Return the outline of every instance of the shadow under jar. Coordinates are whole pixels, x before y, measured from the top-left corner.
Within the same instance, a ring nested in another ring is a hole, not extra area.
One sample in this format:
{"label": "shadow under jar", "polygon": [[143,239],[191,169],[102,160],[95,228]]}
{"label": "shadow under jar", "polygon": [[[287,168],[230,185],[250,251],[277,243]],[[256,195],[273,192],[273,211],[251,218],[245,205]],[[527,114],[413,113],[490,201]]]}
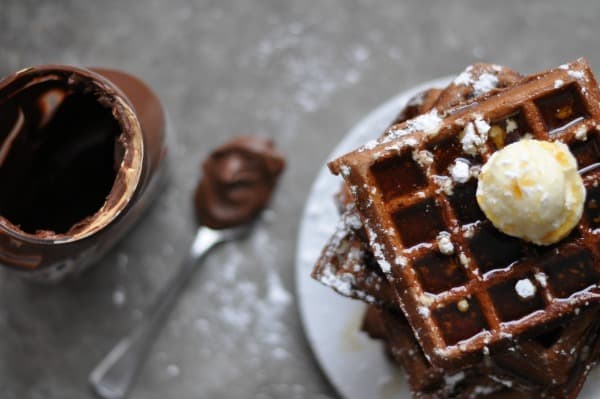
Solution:
{"label": "shadow under jar", "polygon": [[138,218],[161,187],[165,177],[165,120],[162,106],[154,93],[141,80],[121,71],[95,68],[87,69],[57,65],[49,65],[24,69],[0,81],[0,264],[27,278],[43,282],[58,281],[69,275],[76,274],[95,262],[117,241]]}

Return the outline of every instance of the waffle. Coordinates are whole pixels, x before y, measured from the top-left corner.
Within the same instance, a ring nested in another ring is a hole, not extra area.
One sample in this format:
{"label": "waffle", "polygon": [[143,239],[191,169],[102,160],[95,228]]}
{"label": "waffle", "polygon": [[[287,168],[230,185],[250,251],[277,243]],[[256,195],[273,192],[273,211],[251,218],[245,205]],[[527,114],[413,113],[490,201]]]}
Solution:
{"label": "waffle", "polygon": [[[447,368],[460,367],[467,363],[477,363],[487,348],[520,334],[544,327],[600,298],[597,282],[600,274],[597,269],[599,254],[597,229],[600,219],[596,202],[599,195],[596,170],[585,173],[584,180],[588,193],[584,216],[573,234],[558,244],[547,248],[537,247],[499,233],[484,217],[475,203],[475,179],[458,184],[449,176],[448,168],[459,157],[471,162],[473,172],[498,148],[529,134],[540,140],[561,140],[570,146],[581,168],[593,164],[599,160],[598,133],[594,128],[600,117],[598,87],[586,61],[579,60],[541,74],[528,77],[498,93],[492,92],[464,106],[441,113],[435,110],[389,129],[384,136],[330,163],[332,172],[343,176],[353,195],[368,237],[370,246],[381,268],[386,274],[425,354],[435,366]],[[537,286],[537,295],[524,302],[514,290],[515,283],[526,277]],[[454,254],[442,254],[435,238],[446,231],[454,247]],[[486,123],[491,125],[490,139],[482,143],[476,129]],[[472,134],[460,134],[469,126]]]}
{"label": "waffle", "polygon": [[[344,183],[335,198],[338,209],[342,215],[335,232],[326,245],[312,272],[312,277],[335,290],[339,294],[374,304],[383,305],[394,302],[392,289],[384,280],[384,276],[381,272],[368,247],[365,234],[352,202],[352,195]],[[463,106],[484,92],[505,88],[513,85],[523,77],[508,67],[492,64],[477,63],[467,67],[456,80],[443,89],[436,88],[428,89],[412,97],[402,109],[392,123],[392,125],[403,122],[429,111],[434,108],[442,110],[458,105]],[[469,75],[470,81],[462,78]],[[478,83],[486,80],[486,85]],[[359,267],[364,264],[368,267]]]}
{"label": "waffle", "polygon": [[360,227],[360,220],[355,211],[350,208],[342,216],[335,233],[330,239],[312,272],[312,277],[344,296],[361,300],[369,304],[383,305],[395,302],[395,296],[393,290],[380,270],[367,245]]}
{"label": "waffle", "polygon": [[595,308],[586,311],[578,317],[543,334],[527,339],[520,340],[509,349],[493,354],[493,360],[498,366],[512,374],[514,379],[521,380],[543,387],[563,386],[569,382],[571,372],[577,368],[577,364],[589,349],[591,342],[597,335],[599,311]]}
{"label": "waffle", "polygon": [[[424,356],[407,323],[401,312],[381,309],[374,306],[369,306],[365,315],[363,329],[371,338],[382,340],[391,359],[406,371],[410,388],[414,399],[444,399],[449,398],[464,399],[487,398],[492,394],[506,390],[505,382],[501,383],[489,377],[490,368],[483,364],[460,371],[450,372],[432,367]],[[516,391],[512,391],[513,396]]]}
{"label": "waffle", "polygon": [[[573,333],[579,336],[582,346],[575,356],[575,349],[568,348],[568,334],[564,334],[558,339],[552,339],[547,336],[536,337],[535,340],[544,341],[544,346],[550,340],[556,343],[544,350],[545,354],[536,359],[526,359],[522,357],[520,361],[542,361],[546,366],[559,368],[564,374],[561,385],[554,381],[553,387],[531,384],[527,376],[518,376],[499,367],[496,354],[487,358],[479,364],[460,371],[451,372],[431,366],[424,356],[406,321],[401,312],[382,309],[375,306],[369,306],[364,318],[363,329],[371,338],[382,340],[389,355],[395,362],[405,369],[414,399],[460,397],[465,392],[474,392],[470,389],[476,385],[489,387],[491,393],[511,387],[511,394],[516,396],[518,391],[524,397],[551,399],[575,399],[583,386],[588,373],[596,363],[600,355],[600,341],[598,341],[598,309],[591,309],[579,319],[593,322],[584,324],[591,327],[586,335],[578,335],[577,326]],[[544,359],[548,352],[559,348],[570,352],[575,361],[566,366],[556,363],[552,365]],[[480,388],[477,392],[489,392]]]}
{"label": "waffle", "polygon": [[[496,366],[494,377],[498,379],[509,379],[522,389],[529,390],[563,385],[567,383],[572,369],[576,366],[581,354],[589,344],[589,339],[595,333],[599,310],[591,309],[568,321],[568,325],[562,325],[537,336],[518,340],[509,347],[492,354],[492,358]],[[374,261],[371,252],[365,249],[361,259],[369,259],[357,264],[352,257],[346,258],[338,265],[345,265],[337,269],[330,263],[330,279],[339,279],[338,283],[331,280],[327,283],[333,287],[346,285],[348,281],[352,281],[354,293],[348,296],[376,305],[392,312],[400,312],[398,305],[392,295],[389,283],[379,280],[380,275],[372,265]],[[382,333],[375,334],[373,326],[377,325],[377,314],[381,311],[371,306],[365,317],[365,329],[373,339],[382,339],[386,335]],[[404,328],[409,328],[405,321]]]}
{"label": "waffle", "polygon": [[456,79],[443,89],[433,88],[418,94],[408,101],[406,105],[394,120],[392,124],[398,124],[418,116],[433,109],[443,110],[458,106],[466,106],[480,96],[495,92],[513,85],[522,79],[522,75],[512,69],[505,66],[483,63],[477,63],[467,67]]}

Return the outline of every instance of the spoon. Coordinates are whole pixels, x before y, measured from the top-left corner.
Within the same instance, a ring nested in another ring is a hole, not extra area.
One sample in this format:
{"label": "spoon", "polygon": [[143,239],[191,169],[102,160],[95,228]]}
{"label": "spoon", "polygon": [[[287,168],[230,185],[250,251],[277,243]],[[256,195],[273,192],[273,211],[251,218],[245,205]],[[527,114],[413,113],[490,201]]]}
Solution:
{"label": "spoon", "polygon": [[244,237],[250,231],[252,223],[225,229],[214,229],[203,226],[199,227],[187,257],[183,260],[177,273],[161,291],[143,322],[117,344],[94,369],[89,376],[89,382],[97,395],[103,399],[122,399],[127,395],[138,373],[148,354],[149,350],[181,293],[195,270],[198,262],[213,248],[222,243]]}

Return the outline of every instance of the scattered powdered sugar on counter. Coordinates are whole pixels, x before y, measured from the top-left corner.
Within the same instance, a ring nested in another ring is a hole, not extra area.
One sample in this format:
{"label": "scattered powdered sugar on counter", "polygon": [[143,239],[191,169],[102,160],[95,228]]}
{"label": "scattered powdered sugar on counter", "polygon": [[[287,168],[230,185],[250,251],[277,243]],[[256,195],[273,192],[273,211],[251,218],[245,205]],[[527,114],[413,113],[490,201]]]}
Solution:
{"label": "scattered powdered sugar on counter", "polygon": [[274,271],[270,270],[267,275],[267,281],[268,285],[267,296],[269,303],[279,306],[283,306],[284,307],[288,305],[292,302],[292,297],[290,293],[284,288],[280,278],[278,274]]}
{"label": "scattered powdered sugar on counter", "polygon": [[176,377],[180,375],[180,367],[174,364],[170,364],[166,367],[165,372],[166,376],[170,378],[172,378]]}
{"label": "scattered powdered sugar on counter", "polygon": [[[208,285],[207,290],[215,294],[221,306],[217,315],[223,322],[241,330],[252,328],[268,330],[270,324],[277,324],[276,319],[289,307],[293,300],[291,295],[283,285],[278,273],[274,270],[267,260],[264,268],[261,272],[263,276],[264,285],[261,286],[253,281],[241,279],[245,258],[240,250],[231,250],[228,262],[236,264],[239,276],[234,279],[224,278],[220,281]],[[251,239],[255,248],[261,248],[266,260],[269,255],[270,239],[265,229],[259,227]],[[276,341],[281,341],[280,337]]]}
{"label": "scattered powdered sugar on counter", "polygon": [[[255,225],[252,232],[246,239],[224,244],[214,249],[210,256],[206,258],[181,298],[158,344],[158,351],[166,353],[161,358],[155,356],[149,365],[161,383],[175,384],[182,380],[191,381],[198,379],[204,382],[203,389],[215,392],[224,384],[235,384],[236,379],[249,373],[255,374],[257,383],[262,384],[267,392],[273,392],[272,382],[266,377],[276,375],[277,381],[283,383],[294,383],[292,376],[295,365],[288,365],[310,355],[301,352],[298,337],[301,333],[295,317],[291,317],[295,300],[285,280],[283,270],[292,266],[281,261],[283,237],[275,236],[272,226],[281,217],[267,211]],[[185,342],[186,346],[174,345],[175,341]],[[189,367],[203,364],[211,367]],[[228,371],[226,376],[221,375],[224,369]]]}
{"label": "scattered powdered sugar on counter", "polygon": [[113,304],[118,307],[121,307],[125,305],[126,301],[126,296],[125,291],[121,288],[117,288],[113,293],[112,298]]}
{"label": "scattered powdered sugar on counter", "polygon": [[257,47],[249,49],[241,57],[241,62],[244,66],[249,65],[255,65],[261,68],[272,68],[281,69],[277,75],[283,78],[278,82],[285,90],[282,91],[290,93],[292,102],[288,99],[287,103],[294,103],[306,112],[315,112],[321,107],[327,104],[331,97],[339,90],[357,83],[361,78],[364,70],[370,66],[371,50],[364,43],[357,43],[345,48],[337,48],[332,46],[320,36],[300,22],[289,24],[275,24],[258,43]]}

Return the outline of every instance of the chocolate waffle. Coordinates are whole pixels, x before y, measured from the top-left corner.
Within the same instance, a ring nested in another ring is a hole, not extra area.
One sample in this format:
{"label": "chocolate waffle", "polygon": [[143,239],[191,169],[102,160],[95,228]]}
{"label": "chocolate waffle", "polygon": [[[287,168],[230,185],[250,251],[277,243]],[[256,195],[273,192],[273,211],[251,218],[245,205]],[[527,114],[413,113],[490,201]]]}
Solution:
{"label": "chocolate waffle", "polygon": [[364,239],[359,217],[350,207],[343,215],[337,226],[336,232],[330,239],[312,272],[312,277],[333,289],[340,294],[351,298],[363,300],[365,303],[382,305],[395,302],[395,295],[372,255]]}
{"label": "chocolate waffle", "polygon": [[[381,272],[368,247],[366,236],[352,203],[352,195],[344,183],[335,198],[338,208],[342,216],[334,234],[327,243],[312,273],[312,277],[335,290],[339,294],[374,304],[391,303],[394,294],[390,286],[384,282],[384,276]],[[494,90],[505,88],[515,84],[523,76],[508,67],[492,64],[477,63],[469,66],[452,82],[444,89],[434,88],[423,91],[411,98],[399,113],[392,124],[400,123],[429,111],[433,108],[443,110],[459,104],[463,105],[474,100],[476,96]],[[367,268],[357,267],[358,263],[365,264]]]}
{"label": "chocolate waffle", "polygon": [[[448,371],[431,366],[424,356],[409,326],[401,312],[369,306],[364,318],[363,329],[371,338],[383,341],[388,354],[393,361],[405,369],[414,398],[440,398],[469,397],[471,396],[460,396],[466,392],[472,393],[473,386],[481,386],[475,392],[480,394],[499,391],[501,387],[510,388],[511,396],[506,397],[557,399],[575,399],[582,388],[588,373],[597,362],[600,355],[600,342],[598,338],[598,308],[592,309],[580,318],[594,321],[587,335],[579,336],[583,346],[577,355],[570,354],[577,360],[567,368],[558,364],[551,365],[547,362],[543,363],[550,367],[556,367],[564,372],[563,384],[551,386],[531,384],[527,376],[518,376],[499,367],[494,354],[478,364],[460,371]],[[570,350],[557,339],[555,345],[562,346],[564,350],[575,353],[574,349]],[[537,359],[521,359],[521,361],[544,361],[543,356]],[[539,336],[536,340],[555,340],[546,336]],[[476,395],[471,397],[481,397]]]}
{"label": "chocolate waffle", "polygon": [[571,372],[589,349],[593,339],[597,336],[599,314],[598,309],[594,308],[584,312],[579,316],[543,334],[531,338],[518,340],[515,344],[508,349],[492,355],[494,361],[498,366],[512,374],[515,379],[520,380],[543,387],[561,386],[568,383]]}
{"label": "chocolate waffle", "polygon": [[[371,338],[383,340],[388,354],[393,361],[405,369],[412,394],[414,399],[435,399],[458,398],[465,399],[488,398],[495,393],[507,390],[506,383],[512,384],[512,381],[499,382],[490,377],[490,367],[483,363],[479,365],[460,371],[448,372],[442,369],[432,367],[423,354],[409,326],[401,312],[381,309],[375,306],[369,306],[365,315],[363,329]],[[518,394],[512,389],[511,395]]]}
{"label": "chocolate waffle", "polygon": [[414,118],[432,109],[443,110],[458,106],[465,106],[480,96],[485,95],[512,86],[522,79],[522,75],[510,68],[500,65],[484,63],[477,63],[468,66],[461,74],[444,89],[433,88],[418,94],[408,101],[404,108],[395,119],[392,124],[398,124]]}
{"label": "chocolate waffle", "polygon": [[[597,326],[598,310],[592,309],[584,312],[566,324],[538,336],[518,340],[507,349],[492,354],[491,359],[495,367],[488,367],[487,371],[490,377],[498,381],[507,381],[523,390],[539,390],[540,388],[564,386],[569,380],[572,373],[578,366],[577,362],[581,360],[581,354],[589,345],[590,338],[595,336]],[[352,297],[364,300],[368,303],[375,303],[393,313],[399,314],[399,306],[388,298],[378,297],[378,292],[389,292],[390,288],[386,281],[378,282],[376,288],[370,285],[376,279],[367,277],[370,273],[376,276],[376,271],[364,264],[355,263],[344,272],[352,274],[354,282],[359,282],[354,288],[360,293]],[[414,390],[424,390],[423,384],[432,379],[439,382],[446,372],[445,370],[432,368],[421,354],[422,359],[415,364],[404,362],[404,368],[416,373],[417,377],[422,383],[410,383]],[[365,316],[364,328],[373,339],[385,339],[379,315],[382,311],[375,307],[370,307]],[[395,342],[395,348],[408,346],[413,353],[421,353],[406,321],[400,320],[396,331],[402,332],[400,342]],[[331,264],[332,269],[331,278],[340,278],[339,283],[329,282],[333,287],[346,282]],[[392,354],[404,353],[397,349],[388,351]],[[368,250],[363,254],[367,257],[372,256]],[[422,370],[430,370],[431,376]],[[345,265],[352,264],[346,260]],[[360,295],[362,289],[366,290]],[[396,319],[400,318],[397,314]]]}
{"label": "chocolate waffle", "polygon": [[[467,362],[476,363],[486,348],[516,335],[549,325],[580,307],[600,299],[598,286],[598,247],[597,172],[592,170],[583,176],[588,192],[586,211],[576,231],[560,243],[548,248],[537,247],[499,233],[483,216],[475,201],[475,181],[454,182],[447,170],[459,157],[470,163],[473,174],[492,152],[527,135],[543,140],[561,140],[570,146],[581,168],[599,160],[597,122],[600,118],[598,86],[586,62],[579,61],[527,78],[498,93],[490,93],[465,106],[440,113],[436,110],[391,128],[384,136],[330,163],[332,172],[343,176],[354,197],[368,236],[370,246],[382,270],[386,273],[426,355],[435,365],[449,368],[462,366]],[[536,286],[537,294],[526,302],[514,290],[516,282],[526,278]],[[442,246],[440,238],[451,244]],[[490,138],[485,140],[484,130]]]}

